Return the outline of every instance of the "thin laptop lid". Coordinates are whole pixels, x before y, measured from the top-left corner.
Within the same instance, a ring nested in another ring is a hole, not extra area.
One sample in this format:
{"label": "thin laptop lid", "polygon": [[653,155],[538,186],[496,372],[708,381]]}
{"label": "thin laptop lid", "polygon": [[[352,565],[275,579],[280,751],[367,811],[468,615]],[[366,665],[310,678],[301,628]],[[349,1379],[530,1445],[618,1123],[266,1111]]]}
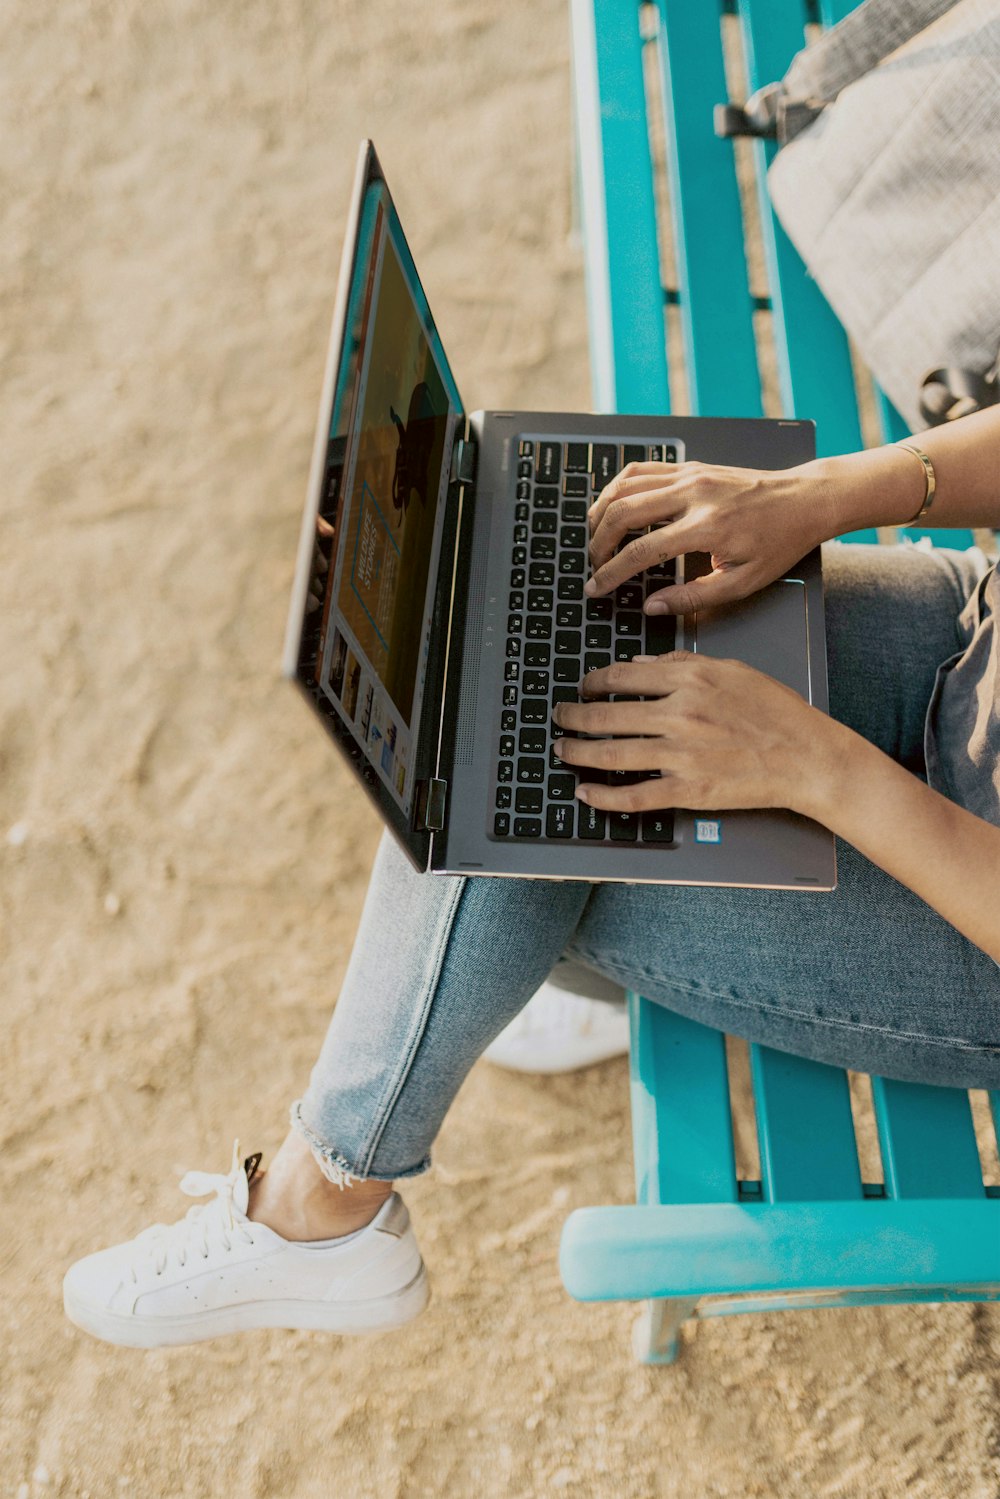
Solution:
{"label": "thin laptop lid", "polygon": [[385,818],[405,843],[419,868],[428,865],[430,834],[419,825],[420,793],[432,770],[439,736],[447,600],[440,562],[454,546],[454,520],[448,494],[451,450],[463,407],[373,146],[366,140],[361,147],[343,256],[286,640],[284,671],[302,690]]}

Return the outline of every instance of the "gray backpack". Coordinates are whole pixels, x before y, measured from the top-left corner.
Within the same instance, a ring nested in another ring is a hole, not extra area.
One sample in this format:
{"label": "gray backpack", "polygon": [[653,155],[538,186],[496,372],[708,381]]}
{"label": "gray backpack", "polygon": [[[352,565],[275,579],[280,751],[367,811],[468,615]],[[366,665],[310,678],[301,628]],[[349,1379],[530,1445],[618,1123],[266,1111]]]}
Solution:
{"label": "gray backpack", "polygon": [[770,136],[781,145],[767,173],[772,202],[788,235],[880,384],[912,429],[951,419],[1000,400],[1000,0],[868,0],[795,57],[783,81],[758,91],[743,108],[721,105],[716,112],[716,133]]}

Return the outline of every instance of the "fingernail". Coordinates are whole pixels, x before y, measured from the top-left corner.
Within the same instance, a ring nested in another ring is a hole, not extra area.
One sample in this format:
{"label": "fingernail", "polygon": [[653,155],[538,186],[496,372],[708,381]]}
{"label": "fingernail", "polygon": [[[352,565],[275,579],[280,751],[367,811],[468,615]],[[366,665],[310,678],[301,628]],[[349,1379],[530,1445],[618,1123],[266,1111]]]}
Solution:
{"label": "fingernail", "polygon": [[562,753],[562,746],[564,742],[563,738],[554,739],[552,746],[553,752],[561,757]]}
{"label": "fingernail", "polygon": [[665,603],[658,601],[650,601],[646,607],[647,614],[664,614],[668,612],[668,607]]}
{"label": "fingernail", "polygon": [[650,662],[658,659],[653,655],[648,655],[645,654],[641,655],[636,655],[632,657],[632,662]]}
{"label": "fingernail", "polygon": [[584,786],[578,786],[576,790],[576,797],[583,802],[588,802],[590,798],[589,790]]}
{"label": "fingernail", "polygon": [[592,597],[597,591],[597,586],[592,577],[584,583],[584,593]]}

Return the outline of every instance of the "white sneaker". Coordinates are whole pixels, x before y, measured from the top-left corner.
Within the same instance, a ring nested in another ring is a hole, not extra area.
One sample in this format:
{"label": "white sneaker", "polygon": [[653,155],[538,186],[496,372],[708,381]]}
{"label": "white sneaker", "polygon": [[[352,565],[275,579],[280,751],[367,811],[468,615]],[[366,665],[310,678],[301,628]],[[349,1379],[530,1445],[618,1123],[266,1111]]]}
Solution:
{"label": "white sneaker", "polygon": [[519,1014],[483,1053],[487,1060],[506,1069],[536,1074],[554,1074],[572,1071],[627,1053],[629,1048],[629,1020],[626,1006],[576,995],[545,982]]}
{"label": "white sneaker", "polygon": [[430,1300],[427,1277],[405,1205],[393,1192],[370,1224],[353,1234],[318,1244],[286,1240],[264,1224],[247,1219],[249,1184],[260,1162],[259,1153],[240,1164],[237,1143],[229,1176],[189,1171],[179,1185],[189,1196],[215,1195],[211,1202],[190,1208],[186,1217],[171,1225],[155,1224],[128,1242],[95,1253],[73,1264],[64,1279],[64,1308],[70,1320],[92,1335],[117,1345],[148,1348],[196,1342],[247,1329],[273,1327],[353,1333],[395,1328],[417,1316]]}

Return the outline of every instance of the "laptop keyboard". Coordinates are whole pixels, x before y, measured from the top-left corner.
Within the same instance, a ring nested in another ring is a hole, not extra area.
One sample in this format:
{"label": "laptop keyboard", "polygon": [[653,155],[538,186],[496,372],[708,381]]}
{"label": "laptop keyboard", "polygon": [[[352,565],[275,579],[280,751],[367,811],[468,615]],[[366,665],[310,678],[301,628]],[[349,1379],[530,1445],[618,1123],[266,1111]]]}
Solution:
{"label": "laptop keyboard", "polygon": [[[607,771],[566,765],[552,753],[552,739],[573,734],[552,724],[552,709],[558,703],[579,701],[578,685],[586,672],[643,654],[662,654],[675,648],[675,617],[642,613],[643,600],[675,577],[674,562],[662,563],[622,585],[611,596],[588,600],[582,589],[589,572],[587,512],[602,489],[629,461],[677,461],[675,445],[523,439],[518,445],[516,500],[512,525],[505,668],[495,775],[493,836],[502,840],[666,844],[673,843],[673,817],[671,811],[611,812],[578,802],[575,792],[578,779],[615,785],[635,784],[657,773]],[[623,538],[621,547],[642,533],[633,531]]]}

